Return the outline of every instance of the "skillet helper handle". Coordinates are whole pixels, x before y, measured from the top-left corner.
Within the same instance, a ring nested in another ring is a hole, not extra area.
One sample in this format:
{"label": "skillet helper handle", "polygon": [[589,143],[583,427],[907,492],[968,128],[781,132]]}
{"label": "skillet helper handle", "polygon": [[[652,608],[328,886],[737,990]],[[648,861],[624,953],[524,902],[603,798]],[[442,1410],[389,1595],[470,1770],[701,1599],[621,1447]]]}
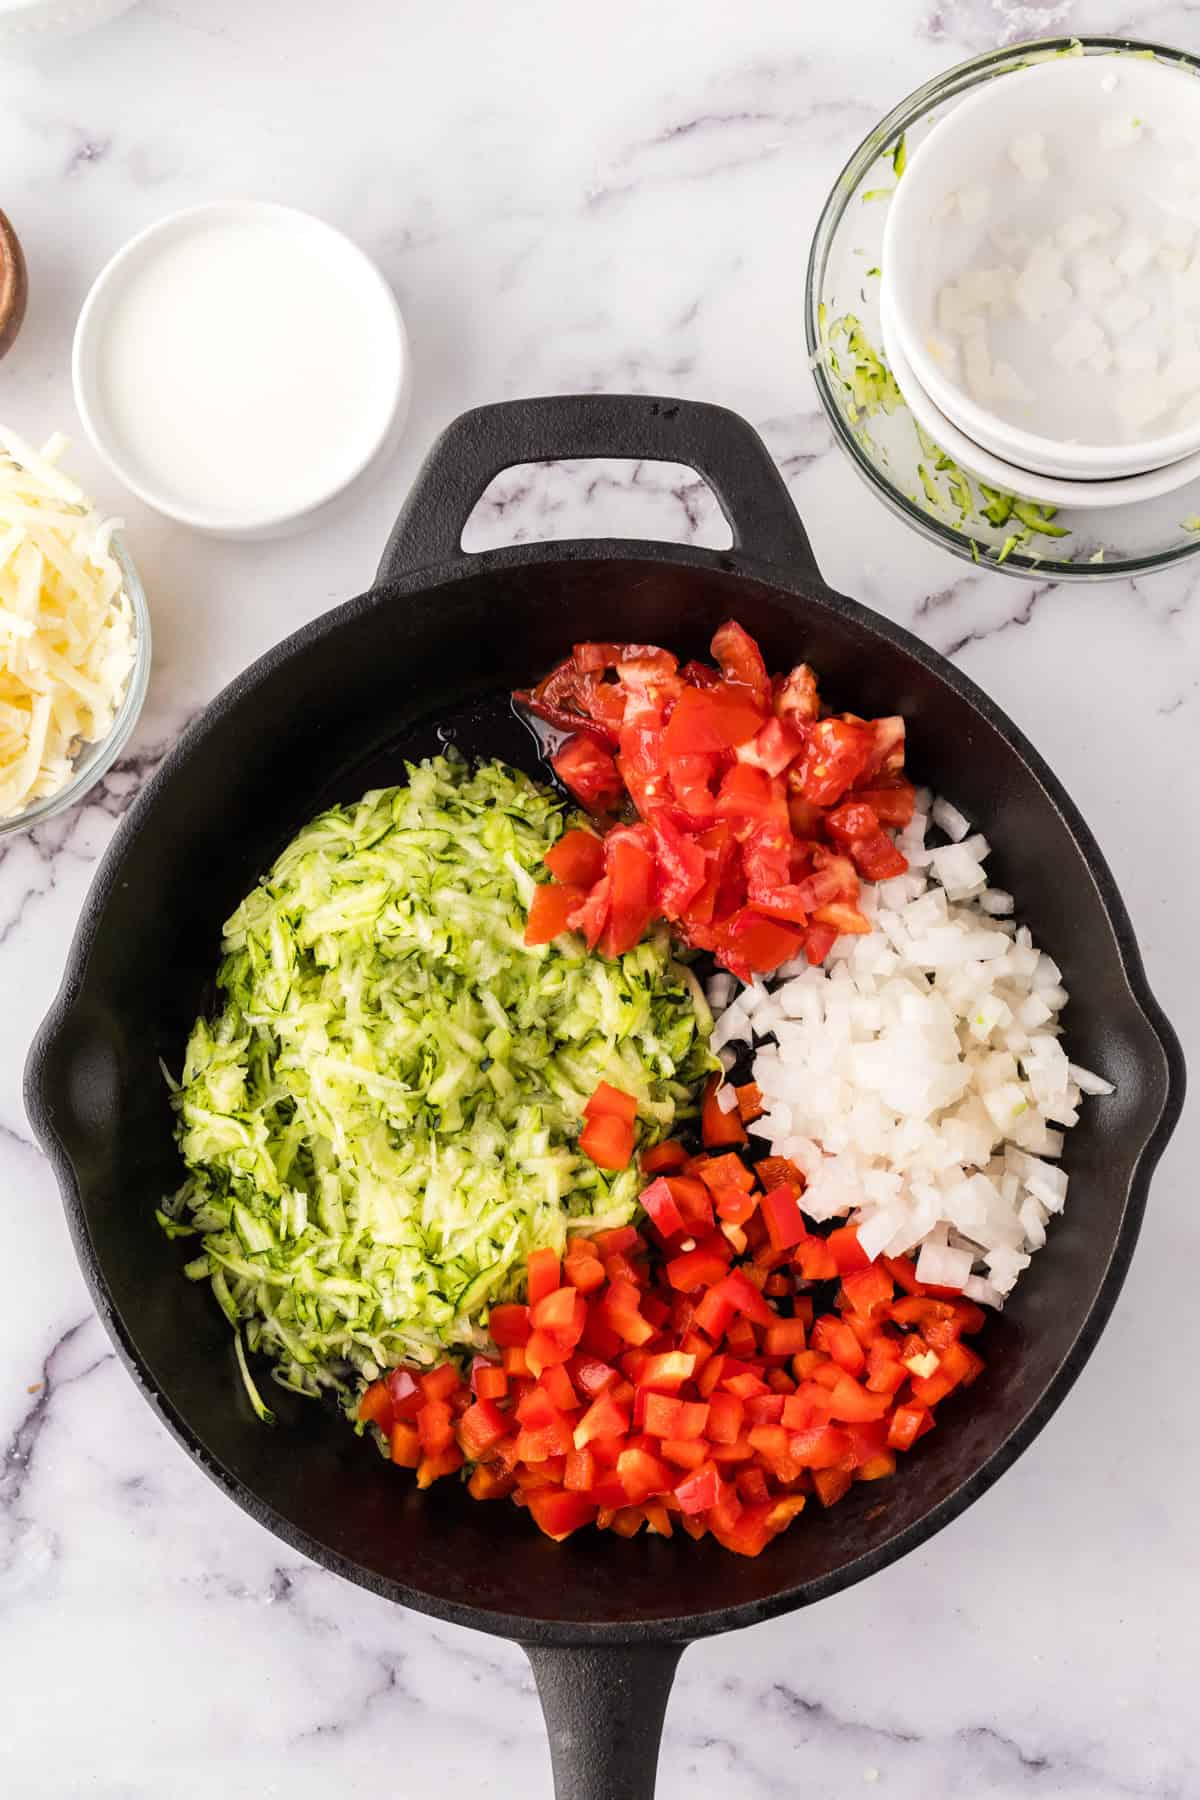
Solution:
{"label": "skillet helper handle", "polygon": [[461,548],[462,533],[478,501],[492,480],[506,469],[528,463],[597,458],[672,462],[694,469],[714,492],[731,530],[734,548],[765,562],[816,569],[808,538],[778,469],[759,434],[736,413],[708,403],[636,395],[585,395],[535,398],[498,403],[464,413],[442,433],[420,469],[381,560],[377,579],[381,582],[427,567],[474,560]]}
{"label": "skillet helper handle", "polygon": [[571,1647],[524,1645],[533,1670],[549,1736],[556,1800],[653,1800],[663,1720],[677,1665],[685,1645],[678,1643],[629,1643]]}

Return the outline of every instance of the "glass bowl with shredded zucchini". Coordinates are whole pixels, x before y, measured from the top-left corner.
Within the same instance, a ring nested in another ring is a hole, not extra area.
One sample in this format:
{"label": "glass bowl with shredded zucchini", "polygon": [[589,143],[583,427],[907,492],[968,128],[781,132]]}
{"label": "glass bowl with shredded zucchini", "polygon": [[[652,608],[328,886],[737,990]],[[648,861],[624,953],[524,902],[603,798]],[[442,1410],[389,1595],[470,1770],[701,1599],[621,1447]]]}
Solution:
{"label": "glass bowl with shredded zucchini", "polygon": [[1157,498],[1103,511],[1039,506],[986,484],[932,442],[909,411],[884,357],[879,311],[882,244],[887,205],[914,148],[940,116],[978,85],[1051,57],[1068,55],[1153,56],[1200,76],[1200,60],[1179,51],[1117,38],[1064,38],[992,52],[965,62],[918,89],[886,116],[860,145],[835,182],[814,235],[807,273],[804,324],[815,384],[837,441],[865,481],[890,509],[921,534],[966,560],[1014,574],[1064,580],[1092,580],[1140,574],[1168,566],[1200,551],[1200,480]]}

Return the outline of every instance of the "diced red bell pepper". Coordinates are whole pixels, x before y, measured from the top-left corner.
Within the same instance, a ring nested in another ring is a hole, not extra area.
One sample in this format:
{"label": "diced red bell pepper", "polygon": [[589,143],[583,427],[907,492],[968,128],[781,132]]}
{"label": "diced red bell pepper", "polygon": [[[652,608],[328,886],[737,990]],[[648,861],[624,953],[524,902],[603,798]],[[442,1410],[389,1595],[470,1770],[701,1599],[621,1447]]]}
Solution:
{"label": "diced red bell pepper", "polygon": [[458,1421],[457,1432],[459,1445],[469,1461],[478,1461],[508,1433],[509,1421],[492,1400],[480,1399],[469,1407]]}
{"label": "diced red bell pepper", "polygon": [[584,1116],[588,1118],[614,1116],[632,1125],[636,1121],[638,1103],[635,1097],[603,1081],[599,1084],[584,1107]]}
{"label": "diced red bell pepper", "polygon": [[612,1171],[622,1170],[628,1166],[632,1158],[635,1144],[635,1129],[632,1125],[612,1114],[587,1119],[578,1138],[579,1149],[599,1167]]}
{"label": "diced red bell pepper", "polygon": [[753,1323],[768,1326],[775,1323],[777,1316],[763,1297],[761,1292],[741,1269],[733,1269],[716,1286],[716,1291],[733,1305],[735,1309]]}
{"label": "diced red bell pepper", "polygon": [[558,882],[589,890],[604,874],[604,840],[592,832],[574,828],[567,831],[563,836],[545,855],[544,862]]}
{"label": "diced red bell pepper", "polygon": [[592,1522],[596,1518],[597,1508],[587,1495],[563,1489],[543,1488],[530,1493],[526,1499],[529,1510],[541,1532],[559,1542],[576,1530]]}
{"label": "diced red bell pepper", "polygon": [[716,1503],[721,1493],[721,1480],[718,1468],[711,1461],[702,1466],[675,1487],[674,1492],[682,1512],[691,1515],[709,1511]]}
{"label": "diced red bell pepper", "polygon": [[760,1213],[767,1227],[771,1244],[776,1251],[790,1249],[808,1236],[808,1227],[801,1213],[793,1188],[789,1185],[781,1185],[766,1194],[760,1204]]}
{"label": "diced red bell pepper", "polygon": [[671,1259],[666,1266],[666,1274],[671,1287],[683,1292],[690,1292],[701,1287],[710,1287],[726,1273],[730,1259],[729,1245],[718,1235]]}
{"label": "diced red bell pepper", "polygon": [[891,1417],[887,1439],[890,1448],[907,1451],[911,1449],[917,1438],[933,1427],[933,1418],[928,1408],[920,1405],[898,1405]]}
{"label": "diced red bell pepper", "polygon": [[532,1330],[528,1307],[523,1305],[506,1303],[491,1307],[488,1322],[489,1332],[494,1342],[502,1349],[511,1346],[522,1346],[527,1342]]}
{"label": "diced red bell pepper", "polygon": [[701,1130],[704,1145],[709,1148],[717,1148],[733,1144],[747,1143],[747,1134],[736,1108],[724,1113],[717,1103],[717,1093],[722,1083],[719,1075],[713,1075],[706,1088],[702,1109]]}
{"label": "diced red bell pepper", "polygon": [[732,1393],[723,1390],[714,1393],[709,1402],[708,1435],[713,1442],[726,1444],[736,1442],[742,1433],[745,1409],[743,1402]]}
{"label": "diced red bell pepper", "polygon": [[410,1420],[395,1420],[390,1428],[389,1439],[390,1460],[399,1466],[416,1469],[421,1461],[421,1446],[418,1426]]}
{"label": "diced red bell pepper", "polygon": [[685,1146],[676,1140],[668,1140],[641,1152],[641,1165],[644,1172],[650,1176],[679,1170],[689,1158]]}
{"label": "diced red bell pepper", "polygon": [[709,1191],[702,1181],[686,1174],[673,1174],[665,1177],[670,1190],[685,1224],[694,1235],[705,1236],[711,1231],[713,1224],[713,1207]]}
{"label": "diced red bell pepper", "polygon": [[833,1229],[826,1240],[835,1262],[839,1275],[870,1268],[870,1260],[859,1244],[857,1229],[853,1224]]}
{"label": "diced red bell pepper", "polygon": [[530,1252],[527,1259],[527,1290],[529,1307],[533,1308],[548,1294],[558,1289],[560,1282],[560,1261],[557,1253],[549,1247],[539,1247]]}
{"label": "diced red bell pepper", "polygon": [[476,1356],[473,1360],[470,1381],[471,1389],[477,1398],[494,1400],[504,1397],[508,1389],[508,1377],[502,1367],[490,1359]]}
{"label": "diced red bell pepper", "polygon": [[359,1420],[365,1423],[378,1425],[386,1434],[390,1430],[393,1419],[393,1407],[386,1381],[380,1380],[369,1385],[360,1398],[357,1414]]}
{"label": "diced red bell pepper", "polygon": [[830,1391],[831,1418],[844,1423],[858,1424],[883,1417],[888,1409],[888,1397],[870,1392],[849,1374],[843,1372],[838,1382]]}
{"label": "diced red bell pepper", "polygon": [[640,1203],[662,1236],[667,1239],[680,1234],[684,1231],[684,1220],[666,1178],[659,1177],[640,1194]]}
{"label": "diced red bell pepper", "polygon": [[675,1392],[695,1373],[695,1356],[681,1351],[674,1350],[649,1355],[642,1366],[639,1378],[639,1385],[660,1391]]}

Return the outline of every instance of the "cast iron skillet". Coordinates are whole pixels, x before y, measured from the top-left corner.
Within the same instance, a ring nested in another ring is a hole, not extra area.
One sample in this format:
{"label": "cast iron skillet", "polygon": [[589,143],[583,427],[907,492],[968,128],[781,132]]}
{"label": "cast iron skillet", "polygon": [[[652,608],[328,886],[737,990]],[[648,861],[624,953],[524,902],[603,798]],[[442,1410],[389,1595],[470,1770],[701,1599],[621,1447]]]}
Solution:
{"label": "cast iron skillet", "polygon": [[[1181,1109],[1185,1070],[1175,1037],[1147,987],[1129,919],[1095,841],[1064,791],[1022,735],[970,681],[919,641],[824,586],[782,480],[757,435],[732,413],[636,396],[520,400],[463,415],[436,444],[397,523],[373,589],[281,643],[231,685],[190,729],[130,810],[94,880],[59,996],[31,1053],[27,1077],[29,1115],[58,1175],[74,1239],[101,1317],[146,1397],[202,1469],[248,1512],[309,1558],[399,1603],[520,1641],[530,1654],[547,1718],[559,1800],[642,1800],[651,1794],[664,1708],[678,1656],[687,1642],[806,1605],[873,1573],[931,1536],[990,1486],[1045,1424],[1089,1356],[1112,1308],[1136,1241],[1150,1176]],[[811,660],[832,703],[868,715],[901,711],[908,721],[910,767],[961,805],[996,846],[992,867],[1071,987],[1070,1044],[1076,1059],[1116,1079],[1116,1096],[1091,1103],[1067,1150],[1073,1201],[1017,1297],[989,1330],[987,1373],[889,1483],[860,1487],[828,1514],[815,1507],[757,1560],[737,1559],[710,1542],[586,1533],[555,1547],[513,1506],[474,1503],[452,1482],[423,1497],[330,1412],[281,1392],[275,1430],[257,1424],[240,1390],[227,1325],[206,1290],[179,1278],[184,1253],[155,1227],[154,1205],[180,1178],[158,1058],[177,1068],[189,1026],[208,995],[222,921],[297,828],[323,803],[402,776],[402,757],[431,752],[445,739],[537,769],[535,748],[505,702],[584,637],[642,639],[703,656],[715,626],[733,614],[759,639],[770,667]],[[608,539],[464,554],[461,529],[491,477],[521,463],[597,455],[673,461],[699,471],[717,494],[734,533],[730,553]]]}

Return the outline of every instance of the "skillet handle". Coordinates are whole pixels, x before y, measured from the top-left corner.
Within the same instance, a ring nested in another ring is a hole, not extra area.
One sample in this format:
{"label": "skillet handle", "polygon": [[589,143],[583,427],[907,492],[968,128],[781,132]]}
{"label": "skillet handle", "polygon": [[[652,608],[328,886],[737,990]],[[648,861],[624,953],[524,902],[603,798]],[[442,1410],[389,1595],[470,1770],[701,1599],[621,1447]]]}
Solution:
{"label": "skillet handle", "polygon": [[474,560],[461,546],[462,533],[479,499],[495,476],[515,465],[572,459],[605,458],[674,462],[694,469],[712,489],[731,528],[734,547],[766,562],[796,564],[817,573],[807,536],[778,469],[758,433],[736,413],[710,404],[637,395],[582,395],[521,399],[478,408],[461,415],[439,436],[417,476],[386,547],[376,578],[381,582],[434,565]]}
{"label": "skillet handle", "polygon": [[556,1800],[653,1800],[660,1740],[668,1697],[685,1643],[642,1642],[571,1647],[524,1644],[533,1670],[549,1736]]}

